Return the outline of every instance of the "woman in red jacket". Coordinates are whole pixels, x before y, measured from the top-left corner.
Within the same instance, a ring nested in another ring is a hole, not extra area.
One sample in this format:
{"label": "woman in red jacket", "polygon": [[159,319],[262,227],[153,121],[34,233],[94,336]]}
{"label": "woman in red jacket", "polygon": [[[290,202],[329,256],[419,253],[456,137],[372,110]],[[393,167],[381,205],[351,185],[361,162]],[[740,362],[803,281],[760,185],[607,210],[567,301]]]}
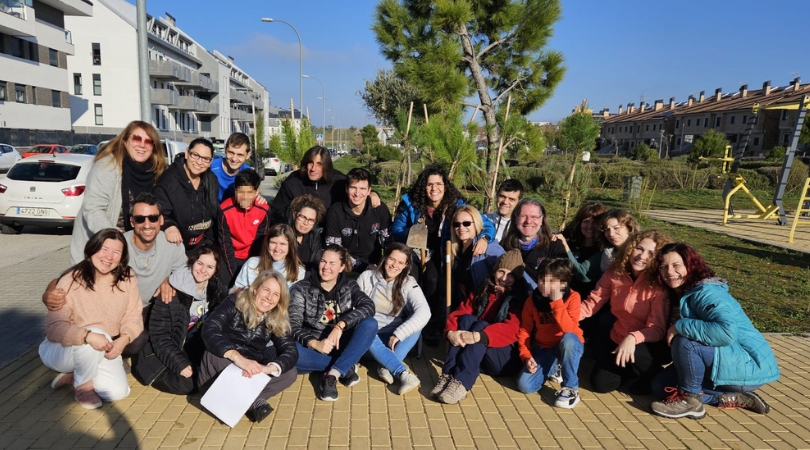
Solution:
{"label": "woman in red jacket", "polygon": [[520,312],[528,290],[522,276],[524,265],[520,250],[513,250],[500,256],[494,265],[492,275],[483,281],[476,289],[447,319],[445,335],[451,346],[446,357],[439,380],[430,395],[442,403],[455,404],[464,399],[482,371],[493,376],[515,375],[521,366],[516,345],[520,323]]}
{"label": "woman in red jacket", "polygon": [[651,274],[649,269],[659,250],[670,241],[667,237],[655,231],[650,230],[631,235],[617,251],[615,258],[595,288],[581,306],[580,321],[595,314],[604,306],[609,304],[610,312],[615,319],[608,335],[596,336],[593,340],[596,363],[590,377],[594,392],[603,393],[614,391],[627,382],[632,382],[630,393],[641,395],[650,393],[650,381],[661,369],[662,364],[670,362],[669,351],[664,341],[669,304],[667,293],[654,280],[656,274]]}

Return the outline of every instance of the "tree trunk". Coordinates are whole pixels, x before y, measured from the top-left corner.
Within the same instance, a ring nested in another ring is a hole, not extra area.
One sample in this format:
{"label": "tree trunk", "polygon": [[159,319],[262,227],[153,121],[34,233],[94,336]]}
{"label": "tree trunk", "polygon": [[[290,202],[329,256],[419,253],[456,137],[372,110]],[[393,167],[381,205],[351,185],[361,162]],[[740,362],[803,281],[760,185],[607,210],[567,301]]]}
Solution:
{"label": "tree trunk", "polygon": [[[495,110],[483,72],[476,55],[475,48],[469,35],[465,24],[460,24],[457,32],[460,36],[465,60],[468,66],[476,88],[487,127],[487,147],[486,160],[487,180],[497,179],[498,167],[495,162],[500,131],[497,126]],[[484,210],[489,213],[495,202],[495,193],[487,186],[485,193]]]}
{"label": "tree trunk", "polygon": [[561,223],[559,229],[563,229],[566,222],[569,213],[571,193],[575,176],[577,164],[579,157],[578,152],[575,152],[573,161],[569,175],[568,183],[566,189],[564,196],[564,210]]}

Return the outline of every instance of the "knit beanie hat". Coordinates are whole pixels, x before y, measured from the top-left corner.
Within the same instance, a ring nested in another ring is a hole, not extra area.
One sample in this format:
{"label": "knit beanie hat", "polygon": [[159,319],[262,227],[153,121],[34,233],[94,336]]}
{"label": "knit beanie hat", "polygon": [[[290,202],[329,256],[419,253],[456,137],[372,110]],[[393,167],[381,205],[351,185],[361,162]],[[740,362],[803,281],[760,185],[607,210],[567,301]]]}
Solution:
{"label": "knit beanie hat", "polygon": [[497,272],[500,269],[506,269],[510,271],[517,280],[522,276],[525,268],[522,256],[521,251],[517,249],[513,249],[501,255],[494,264],[493,273]]}

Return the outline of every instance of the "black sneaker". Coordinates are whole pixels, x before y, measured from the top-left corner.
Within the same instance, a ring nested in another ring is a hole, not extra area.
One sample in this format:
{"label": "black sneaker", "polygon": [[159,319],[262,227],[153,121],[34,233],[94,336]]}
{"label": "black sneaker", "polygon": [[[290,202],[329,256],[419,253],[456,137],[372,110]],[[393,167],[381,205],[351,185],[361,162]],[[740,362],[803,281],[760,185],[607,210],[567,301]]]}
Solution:
{"label": "black sneaker", "polygon": [[270,405],[263,401],[259,406],[255,406],[251,408],[248,412],[248,417],[255,423],[259,423],[267,417],[269,416],[273,409]]}
{"label": "black sneaker", "polygon": [[355,363],[345,376],[340,378],[339,380],[343,385],[347,387],[351,387],[359,383],[361,379],[357,372],[357,366]]}
{"label": "black sneaker", "polygon": [[336,401],[338,398],[338,393],[336,385],[337,380],[335,376],[324,374],[320,382],[320,393],[319,398],[324,401]]}

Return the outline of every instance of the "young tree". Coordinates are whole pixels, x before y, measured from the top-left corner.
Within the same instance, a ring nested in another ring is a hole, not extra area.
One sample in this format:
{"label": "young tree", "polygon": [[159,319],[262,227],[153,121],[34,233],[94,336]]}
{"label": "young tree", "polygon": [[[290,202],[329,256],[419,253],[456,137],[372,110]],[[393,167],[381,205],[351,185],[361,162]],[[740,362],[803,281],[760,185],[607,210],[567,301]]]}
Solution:
{"label": "young tree", "polygon": [[574,183],[577,167],[582,164],[581,157],[583,152],[595,150],[596,140],[600,131],[600,125],[593,119],[592,110],[587,107],[587,101],[583,100],[582,104],[576,108],[572,114],[561,121],[559,125],[559,147],[567,152],[569,157],[573,156],[569,173],[568,182],[563,194],[564,210],[562,220],[562,225],[566,222],[569,210],[572,191],[575,187]]}
{"label": "young tree", "polygon": [[[496,113],[508,96],[512,96],[513,113],[524,115],[536,110],[549,98],[564,75],[563,58],[560,53],[545,48],[552,33],[552,26],[561,16],[560,0],[503,0],[495,2],[440,0],[381,0],[376,9],[373,29],[385,57],[394,63],[396,73],[419,89],[433,110],[442,110],[453,105],[477,106],[481,109],[487,128],[486,166],[489,179],[497,178],[496,158],[501,130],[497,123]],[[488,189],[486,203],[487,210],[494,202],[495,192]],[[478,105],[464,101],[471,95],[478,95]]]}
{"label": "young tree", "polygon": [[377,128],[373,125],[369,124],[364,126],[360,131],[363,147],[365,148],[368,146],[375,144],[379,142],[378,133]]}
{"label": "young tree", "polygon": [[726,147],[729,143],[724,134],[716,132],[714,129],[710,129],[704,133],[697,139],[692,147],[688,161],[695,164],[699,162],[701,157],[723,157]]}
{"label": "young tree", "polygon": [[419,106],[423,103],[419,91],[415,86],[396,75],[393,70],[379,70],[373,82],[366,80],[364,89],[358,93],[363,101],[367,110],[383,125],[391,127],[396,126],[399,112],[407,109],[412,101]]}
{"label": "young tree", "polygon": [[286,159],[281,156],[283,153],[283,149],[281,137],[280,135],[274,135],[270,137],[269,146],[269,151],[285,161],[290,161]]}
{"label": "young tree", "polygon": [[639,161],[648,161],[652,159],[657,159],[658,154],[656,150],[651,148],[644,143],[640,143],[635,146],[631,152],[633,158]]}

